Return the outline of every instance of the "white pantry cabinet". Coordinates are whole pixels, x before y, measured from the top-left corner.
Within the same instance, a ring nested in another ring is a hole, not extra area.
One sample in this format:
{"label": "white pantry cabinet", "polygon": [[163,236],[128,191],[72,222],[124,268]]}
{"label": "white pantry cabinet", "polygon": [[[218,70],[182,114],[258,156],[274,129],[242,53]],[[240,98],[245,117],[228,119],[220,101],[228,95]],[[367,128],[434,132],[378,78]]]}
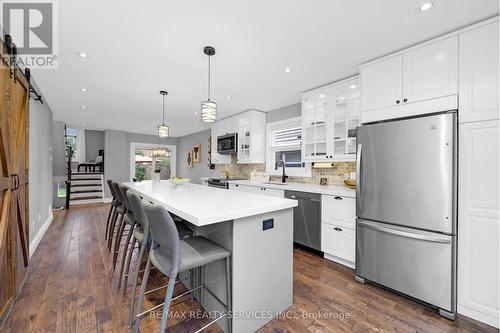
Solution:
{"label": "white pantry cabinet", "polygon": [[458,312],[465,315],[497,327],[500,319],[499,292],[500,248],[499,243],[500,221],[499,170],[500,166],[499,145],[500,136],[498,120],[481,122],[459,124],[459,145],[460,149],[459,176],[458,227]]}
{"label": "white pantry cabinet", "polygon": [[[361,94],[361,119],[362,123],[451,109],[457,108],[458,80],[458,37],[455,35],[438,41],[430,42],[360,66]],[[413,104],[413,103],[426,101],[424,104]]]}
{"label": "white pantry cabinet", "polygon": [[274,189],[263,187],[259,187],[246,185],[236,184],[229,184],[229,189],[239,191],[253,193],[261,194],[271,196],[284,198],[284,190]]}
{"label": "white pantry cabinet", "polygon": [[355,198],[339,196],[323,195],[321,197],[322,217],[321,238],[321,249],[324,253],[325,258],[340,263],[349,267],[354,268],[355,264]]}
{"label": "white pantry cabinet", "polygon": [[356,148],[356,134],[355,130],[359,123],[360,98],[358,77],[354,77],[336,83],[307,92],[302,95],[302,157],[303,161],[313,162],[320,161],[351,161],[355,160]]}
{"label": "white pantry cabinet", "polygon": [[459,100],[460,104],[459,117],[459,122],[469,122],[499,119],[499,93],[500,89],[499,82],[499,22],[497,21],[465,32],[459,35],[460,46],[459,51],[460,58],[459,63],[459,75],[460,89]]}

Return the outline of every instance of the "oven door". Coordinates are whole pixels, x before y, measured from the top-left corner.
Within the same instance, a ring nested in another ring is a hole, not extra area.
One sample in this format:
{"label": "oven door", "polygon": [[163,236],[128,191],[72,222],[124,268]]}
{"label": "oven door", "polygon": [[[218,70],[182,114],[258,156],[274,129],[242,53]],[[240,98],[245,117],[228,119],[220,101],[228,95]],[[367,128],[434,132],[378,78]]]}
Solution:
{"label": "oven door", "polygon": [[217,139],[217,152],[220,154],[231,154],[236,153],[237,145],[237,135],[238,134],[234,133],[233,134],[229,134],[222,136],[218,136]]}

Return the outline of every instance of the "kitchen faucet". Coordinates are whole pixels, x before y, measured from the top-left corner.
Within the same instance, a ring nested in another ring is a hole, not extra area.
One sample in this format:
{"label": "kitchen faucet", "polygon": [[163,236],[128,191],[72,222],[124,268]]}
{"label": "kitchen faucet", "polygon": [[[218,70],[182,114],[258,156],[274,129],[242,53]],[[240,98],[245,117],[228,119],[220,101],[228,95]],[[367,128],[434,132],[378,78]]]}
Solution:
{"label": "kitchen faucet", "polygon": [[285,180],[289,177],[285,174],[285,165],[284,161],[280,160],[278,160],[275,165],[275,170],[277,170],[280,163],[281,163],[283,170],[282,176],[281,178],[281,182],[284,183],[287,181]]}

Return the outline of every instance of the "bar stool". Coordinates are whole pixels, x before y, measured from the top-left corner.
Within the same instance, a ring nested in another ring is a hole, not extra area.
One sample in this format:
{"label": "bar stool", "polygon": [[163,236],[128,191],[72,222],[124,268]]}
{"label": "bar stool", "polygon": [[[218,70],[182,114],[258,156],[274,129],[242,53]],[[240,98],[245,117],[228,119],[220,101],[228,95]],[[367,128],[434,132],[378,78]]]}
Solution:
{"label": "bar stool", "polygon": [[[137,223],[136,218],[131,207],[127,194],[130,189],[121,183],[119,186],[126,209],[124,221],[121,231],[118,236],[119,237],[118,246],[118,252],[120,245],[121,239],[126,225],[130,226],[129,227],[126,240],[125,239],[124,249],[122,252],[122,257],[119,276],[118,289],[120,289],[124,268],[125,262],[132,238],[134,229]],[[135,242],[130,251],[132,252],[135,246]]]}
{"label": "bar stool", "polygon": [[[129,250],[126,262],[124,287],[123,292],[125,296],[129,276],[131,259],[135,246],[135,242],[137,242],[141,245],[136,268],[133,273],[134,285],[131,298],[129,318],[129,327],[133,325],[134,311],[137,288],[137,284],[139,277],[141,263],[144,256],[149,249],[150,241],[149,224],[142,205],[142,198],[131,190],[126,193],[131,210],[136,218],[136,224],[133,233],[131,250]],[[184,223],[174,222],[179,233],[179,237],[183,239],[192,236],[192,230],[187,227]],[[163,286],[149,291],[145,294],[160,290],[168,286]]]}
{"label": "bar stool", "polygon": [[118,203],[115,197],[114,190],[112,184],[112,180],[108,179],[107,181],[108,187],[111,193],[112,197],[112,199],[106,225],[105,236],[105,241],[108,237],[108,233],[110,228],[111,221],[115,218],[116,212],[116,208],[118,205]]}
{"label": "bar stool", "polygon": [[122,222],[120,224],[116,234],[113,256],[113,269],[115,269],[119,254],[123,235],[125,230],[125,226],[129,226],[127,234],[127,240],[124,247],[126,247],[130,239],[133,228],[135,224],[135,219],[128,205],[126,194],[128,187],[117,183],[117,186],[115,188],[119,192],[118,195],[124,207],[125,207]]}
{"label": "bar stool", "polygon": [[119,222],[121,218],[123,218],[124,211],[124,207],[117,192],[115,184],[117,183],[113,181],[111,181],[111,185],[110,189],[112,189],[112,193],[117,205],[116,205],[114,213],[111,220],[108,232],[108,241],[107,248],[108,246],[108,251],[111,251],[113,239],[114,239],[114,233],[116,226],[117,222]]}
{"label": "bar stool", "polygon": [[[163,306],[163,310],[160,325],[160,333],[165,332],[171,302],[203,288],[217,300],[220,299],[209,290],[203,283],[173,298],[173,293],[178,273],[189,271],[200,268],[213,262],[224,259],[225,263],[226,287],[227,297],[226,304],[222,303],[227,311],[200,329],[199,332],[224,317],[228,316],[229,332],[232,330],[231,319],[228,314],[231,309],[230,260],[230,253],[224,248],[201,236],[196,236],[185,239],[180,239],[176,226],[169,213],[161,206],[144,202],[143,205],[146,217],[149,222],[152,243],[142,281],[140,294],[138,302],[138,313],[136,317],[136,332],[139,332],[140,320],[143,315]],[[164,302],[142,313],[142,307],[151,265],[167,276],[169,280]]]}
{"label": "bar stool", "polygon": [[[118,238],[118,234],[122,224],[123,224],[123,220],[126,212],[126,208],[124,204],[120,189],[119,188],[119,184],[116,182],[111,182],[114,189],[116,198],[119,204],[117,208],[117,218],[115,222],[112,226],[111,231],[112,238],[109,239],[108,245],[108,249],[110,252],[113,248],[113,269],[115,265],[115,260],[116,245]],[[114,239],[114,245],[111,243]]]}

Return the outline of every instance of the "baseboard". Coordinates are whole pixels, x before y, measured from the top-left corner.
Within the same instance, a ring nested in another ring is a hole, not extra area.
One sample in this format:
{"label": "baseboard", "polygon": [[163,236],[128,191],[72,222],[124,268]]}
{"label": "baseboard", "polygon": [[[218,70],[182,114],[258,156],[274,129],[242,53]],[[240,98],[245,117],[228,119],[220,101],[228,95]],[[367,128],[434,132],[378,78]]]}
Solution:
{"label": "baseboard", "polygon": [[50,215],[45,222],[37,234],[34,238],[30,243],[29,250],[29,257],[31,258],[42,239],[45,233],[49,227],[53,220],[53,216],[51,211]]}
{"label": "baseboard", "polygon": [[351,262],[341,258],[325,253],[324,256],[324,258],[338,263],[348,267],[354,269],[355,267],[354,263]]}
{"label": "baseboard", "polygon": [[460,314],[479,321],[499,329],[499,318],[484,313],[460,304],[457,304],[457,312]]}
{"label": "baseboard", "polygon": [[112,202],[112,197],[107,198],[109,197],[104,197],[103,199],[103,203],[108,203]]}

